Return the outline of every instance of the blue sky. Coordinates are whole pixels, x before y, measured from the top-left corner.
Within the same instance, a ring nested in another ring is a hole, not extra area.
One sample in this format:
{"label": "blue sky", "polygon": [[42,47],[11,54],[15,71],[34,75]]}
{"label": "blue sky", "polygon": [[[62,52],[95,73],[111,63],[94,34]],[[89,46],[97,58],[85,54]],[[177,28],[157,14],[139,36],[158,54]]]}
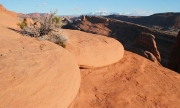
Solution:
{"label": "blue sky", "polygon": [[44,13],[48,13],[51,11],[59,10],[58,11],[58,15],[79,15],[88,13],[96,11],[104,11],[122,13],[126,13],[142,15],[147,15],[155,13],[170,12],[180,12],[180,0],[0,0],[0,4],[1,4],[6,8],[9,10],[12,10],[16,12],[25,13],[30,13],[37,12]]}

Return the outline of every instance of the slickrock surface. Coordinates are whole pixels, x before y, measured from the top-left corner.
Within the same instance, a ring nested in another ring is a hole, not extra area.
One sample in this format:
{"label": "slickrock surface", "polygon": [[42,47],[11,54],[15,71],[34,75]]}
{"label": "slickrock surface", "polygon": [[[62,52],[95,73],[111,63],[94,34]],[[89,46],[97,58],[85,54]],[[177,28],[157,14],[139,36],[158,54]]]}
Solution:
{"label": "slickrock surface", "polygon": [[39,41],[33,38],[28,37],[24,37],[16,32],[18,20],[10,15],[9,14],[0,12],[0,56],[0,108],[67,108],[73,100],[77,94],[79,89],[81,79],[80,74],[79,68],[75,59],[70,53],[61,47],[50,42],[46,41]]}
{"label": "slickrock surface", "polygon": [[81,72],[82,77],[82,81],[79,93],[74,101],[69,108],[179,108],[180,102],[180,75],[170,70],[152,62],[136,54],[126,51],[125,52],[124,57],[117,63],[105,67],[93,69],[82,69]]}
{"label": "slickrock surface", "polygon": [[69,37],[69,41],[68,41],[66,49],[70,51],[76,57],[78,64],[81,68],[89,68],[100,67],[115,63],[122,59],[124,54],[124,48],[121,43],[116,40],[115,39],[103,36],[84,32],[75,30],[62,30],[62,32],[66,32]]}

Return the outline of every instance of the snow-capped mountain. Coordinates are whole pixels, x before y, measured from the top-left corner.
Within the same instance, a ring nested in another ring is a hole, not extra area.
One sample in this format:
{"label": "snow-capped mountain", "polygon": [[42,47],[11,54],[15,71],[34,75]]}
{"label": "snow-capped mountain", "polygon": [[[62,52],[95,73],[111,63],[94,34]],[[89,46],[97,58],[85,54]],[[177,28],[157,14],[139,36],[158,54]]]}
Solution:
{"label": "snow-capped mountain", "polygon": [[88,13],[87,15],[100,16],[104,16],[116,14],[120,14],[115,12],[102,11],[96,11],[94,12]]}
{"label": "snow-capped mountain", "polygon": [[101,11],[96,11],[92,12],[84,15],[100,16],[104,16],[113,15],[117,14],[115,15],[119,15],[132,16],[146,16],[151,15],[154,13],[152,12],[141,11],[129,12],[119,13],[115,12]]}

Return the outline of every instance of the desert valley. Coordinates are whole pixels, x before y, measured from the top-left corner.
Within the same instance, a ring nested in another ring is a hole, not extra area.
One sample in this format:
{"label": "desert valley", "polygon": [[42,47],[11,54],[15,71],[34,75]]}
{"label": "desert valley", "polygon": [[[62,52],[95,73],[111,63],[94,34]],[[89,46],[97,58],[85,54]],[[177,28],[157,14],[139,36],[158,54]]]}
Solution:
{"label": "desert valley", "polygon": [[[41,34],[46,33],[46,29],[52,31],[51,26],[43,25],[35,20],[44,17],[52,17],[48,14],[24,14],[11,11],[0,5],[0,92],[0,108],[180,108],[180,21],[180,13],[162,13],[149,16],[130,16],[115,15],[103,16],[95,16],[83,15],[79,17],[67,16],[61,18],[62,27],[57,30],[53,31],[51,35],[57,34],[55,37],[51,36],[36,37],[36,35],[41,36]],[[30,34],[29,30],[43,30],[41,32]],[[22,27],[31,27],[24,33]],[[46,19],[51,24],[54,20],[52,16],[53,21]],[[64,40],[65,41],[57,41],[57,39]],[[58,37],[60,33],[63,37]],[[35,27],[32,29],[31,26]]]}

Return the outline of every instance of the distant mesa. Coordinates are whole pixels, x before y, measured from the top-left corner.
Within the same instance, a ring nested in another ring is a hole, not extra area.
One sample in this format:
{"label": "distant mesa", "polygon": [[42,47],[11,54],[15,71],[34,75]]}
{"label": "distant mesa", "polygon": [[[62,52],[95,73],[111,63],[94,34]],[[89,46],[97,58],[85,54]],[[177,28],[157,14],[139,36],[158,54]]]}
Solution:
{"label": "distant mesa", "polygon": [[133,16],[117,15],[109,15],[104,17],[109,18],[111,18],[120,20],[129,22],[138,24],[143,25],[145,26],[154,28],[154,26],[159,27],[158,29],[161,30],[169,32],[169,33],[174,32],[178,32],[177,29],[180,29],[180,13],[177,13],[170,12],[166,13],[161,13],[155,14],[148,16]]}
{"label": "distant mesa", "polygon": [[48,13],[40,13],[36,12],[34,13],[25,14],[21,13],[18,13],[18,17],[23,18],[27,18],[28,17],[34,19],[38,19],[42,17],[44,17],[48,15]]}

